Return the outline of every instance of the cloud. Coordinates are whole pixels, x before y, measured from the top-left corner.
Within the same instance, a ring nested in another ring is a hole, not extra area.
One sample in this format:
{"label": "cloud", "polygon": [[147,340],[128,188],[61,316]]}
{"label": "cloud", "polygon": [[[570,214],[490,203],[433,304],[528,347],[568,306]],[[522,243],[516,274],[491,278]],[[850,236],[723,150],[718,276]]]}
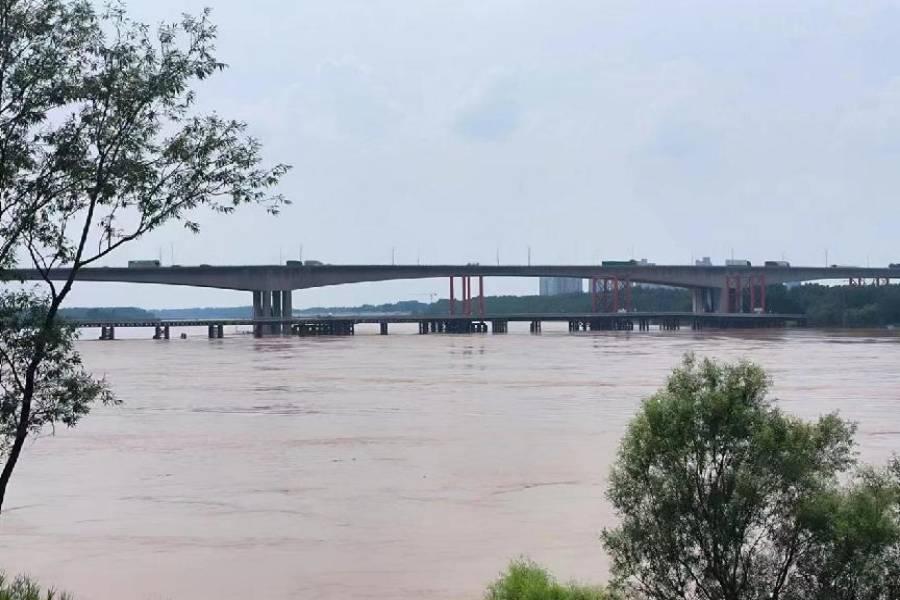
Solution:
{"label": "cloud", "polygon": [[452,129],[459,135],[473,141],[501,141],[509,138],[521,124],[521,106],[515,95],[515,86],[498,82],[486,88],[475,92],[457,113]]}
{"label": "cloud", "polygon": [[334,127],[342,134],[350,137],[370,139],[380,138],[388,133],[400,116],[394,108],[386,91],[380,88],[362,65],[349,61],[333,62],[325,62],[319,69],[316,83],[322,95],[321,101],[333,120]]}

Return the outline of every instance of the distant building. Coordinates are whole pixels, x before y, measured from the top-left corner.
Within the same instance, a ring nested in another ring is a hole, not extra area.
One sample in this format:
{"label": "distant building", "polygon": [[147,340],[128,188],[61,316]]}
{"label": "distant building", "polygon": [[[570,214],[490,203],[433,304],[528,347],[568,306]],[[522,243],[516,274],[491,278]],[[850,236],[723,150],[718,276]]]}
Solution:
{"label": "distant building", "polygon": [[707,256],[700,259],[695,260],[695,265],[698,266],[712,266],[712,262],[710,257]]}
{"label": "distant building", "polygon": [[583,293],[583,280],[579,278],[549,277],[540,277],[539,290],[540,296],[550,296],[579,293]]}

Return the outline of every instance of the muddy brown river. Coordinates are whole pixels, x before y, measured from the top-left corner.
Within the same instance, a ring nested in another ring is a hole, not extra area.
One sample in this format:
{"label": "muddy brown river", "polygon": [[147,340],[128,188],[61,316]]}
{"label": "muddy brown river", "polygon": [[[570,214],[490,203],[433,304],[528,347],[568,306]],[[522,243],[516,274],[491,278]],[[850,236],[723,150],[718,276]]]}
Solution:
{"label": "muddy brown river", "polygon": [[742,333],[608,333],[577,335],[547,330],[537,337],[518,330],[500,336],[420,336],[400,328],[385,338],[373,330],[349,338],[257,339],[227,331],[225,340],[210,340],[198,329],[187,340],[151,341],[147,331],[123,332],[141,339],[79,342],[88,367],[107,377],[125,405],[95,410],[81,425],[28,445],[13,480],[0,526],[0,566],[9,572],[27,572],[84,600],[245,598],[475,599],[510,559],[525,554],[551,568],[560,578],[602,582],[608,566],[597,534],[616,520],[604,498],[605,478],[621,434],[643,397],[653,392],[685,351],[727,359],[748,357],[769,368],[775,380],[774,394],[783,408],[807,419],[834,410],[858,422],[861,459],[880,462],[900,446],[900,331],[831,332],[795,330]]}

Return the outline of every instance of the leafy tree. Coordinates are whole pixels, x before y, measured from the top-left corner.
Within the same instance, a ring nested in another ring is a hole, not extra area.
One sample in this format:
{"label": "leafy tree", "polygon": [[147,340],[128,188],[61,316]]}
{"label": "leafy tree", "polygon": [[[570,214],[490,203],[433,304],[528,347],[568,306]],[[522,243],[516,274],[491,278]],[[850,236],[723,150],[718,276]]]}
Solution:
{"label": "leafy tree", "polygon": [[802,555],[798,563],[798,586],[786,596],[787,600],[894,600],[900,597],[900,460],[894,459],[889,468],[884,470],[864,469],[850,486],[824,494],[808,508],[807,525],[813,536],[811,549]]}
{"label": "leafy tree", "polygon": [[611,556],[613,578],[634,597],[661,600],[684,599],[731,600],[789,597],[803,588],[798,565],[810,557],[817,539],[808,525],[815,504],[836,485],[836,476],[851,466],[853,426],[830,414],[810,424],[784,414],[767,399],[769,381],[763,369],[750,363],[722,364],[688,355],[661,391],[648,399],[627,430],[611,474],[608,496],[621,518],[620,526],[603,532],[604,543]]}
{"label": "leafy tree", "polygon": [[575,583],[561,584],[543,568],[529,560],[521,559],[512,562],[504,573],[494,582],[490,585],[485,596],[485,600],[617,600],[619,596],[600,587],[580,585]]}
{"label": "leafy tree", "polygon": [[[195,114],[193,85],[225,67],[214,56],[215,29],[206,13],[152,29],[127,18],[123,5],[115,3],[99,12],[87,0],[0,0],[0,266],[8,279],[23,259],[42,272],[45,282],[24,291],[14,284],[0,287],[0,447],[0,507],[26,439],[57,423],[72,426],[96,403],[114,400],[105,384],[92,378],[83,368],[73,347],[74,331],[59,323],[58,312],[80,269],[168,222],[179,222],[192,231],[198,230],[194,209],[203,208],[228,214],[245,203],[261,204],[274,214],[285,199],[271,191],[288,168],[284,165],[262,166],[259,142],[247,135],[245,124],[215,115]],[[50,282],[48,269],[68,266],[68,279]]]}

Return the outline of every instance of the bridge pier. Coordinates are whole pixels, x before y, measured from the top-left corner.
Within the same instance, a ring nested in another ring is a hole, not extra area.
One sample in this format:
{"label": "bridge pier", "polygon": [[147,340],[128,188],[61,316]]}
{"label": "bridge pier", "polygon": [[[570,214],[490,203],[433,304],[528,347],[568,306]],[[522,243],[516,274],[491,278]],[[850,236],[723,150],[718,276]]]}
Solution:
{"label": "bridge pier", "polygon": [[[282,297],[280,291],[271,291],[271,317],[278,320],[282,315]],[[271,335],[281,335],[281,322],[277,322],[270,324],[268,333]]]}
{"label": "bridge pier", "polygon": [[530,322],[529,329],[530,333],[537,334],[541,333],[541,328],[542,322],[539,320],[533,320]]}
{"label": "bridge pier", "polygon": [[381,322],[380,325],[380,335],[388,335],[388,323],[386,322]]}
{"label": "bridge pier", "polygon": [[717,290],[713,288],[691,288],[692,302],[692,312],[696,314],[717,312],[716,297]]}
{"label": "bridge pier", "polygon": [[[263,317],[262,306],[262,299],[263,291],[252,291],[253,305],[252,317],[255,321]],[[253,333],[254,337],[262,337],[263,333],[261,324],[256,322],[253,325]]]}
{"label": "bridge pier", "polygon": [[115,326],[102,326],[101,331],[100,340],[115,340]]}
{"label": "bridge pier", "polygon": [[293,317],[292,300],[292,290],[283,290],[280,292],[281,296],[281,315],[282,319],[281,330],[281,335],[291,335],[291,322]]}
{"label": "bridge pier", "polygon": [[253,292],[253,320],[265,322],[257,322],[253,324],[254,337],[260,337],[274,335],[291,335],[293,331],[292,322],[292,290],[258,290]]}
{"label": "bridge pier", "polygon": [[[273,315],[272,310],[272,294],[271,290],[261,290],[262,306],[262,318],[266,320],[270,319]],[[261,331],[261,335],[266,336],[271,334],[271,323],[263,323]]]}

